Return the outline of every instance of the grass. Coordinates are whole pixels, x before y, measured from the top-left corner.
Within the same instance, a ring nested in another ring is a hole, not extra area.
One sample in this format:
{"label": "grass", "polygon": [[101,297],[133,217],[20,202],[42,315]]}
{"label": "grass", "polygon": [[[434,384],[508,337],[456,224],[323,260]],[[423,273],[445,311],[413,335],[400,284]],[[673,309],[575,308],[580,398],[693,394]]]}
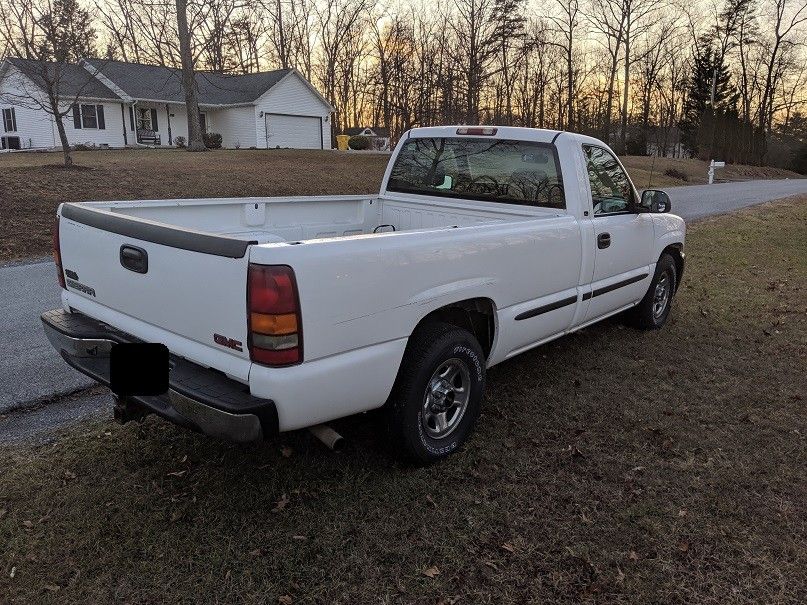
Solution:
{"label": "grass", "polygon": [[304,431],[260,444],[242,447],[195,435],[155,419],[120,427],[104,419],[74,428],[51,445],[0,450],[0,601],[11,603],[165,602],[304,603],[800,603],[807,591],[807,424],[805,412],[807,337],[807,195],[696,224],[689,232],[687,269],[669,324],[660,332],[639,332],[609,320],[492,368],[479,427],[463,450],[445,462],[425,469],[397,465],[388,454],[371,415],[336,423],[353,445],[344,455],[331,454]]}
{"label": "grass", "polygon": [[[116,150],[74,153],[75,167],[68,171],[56,164],[60,157],[51,153],[0,154],[0,203],[3,219],[0,223],[0,261],[50,254],[53,218],[58,204],[67,201],[151,199],[192,197],[306,195],[341,193],[370,193],[378,190],[388,158],[385,154],[338,153],[326,151],[270,150],[215,151],[203,154],[194,154],[173,150]],[[640,188],[650,181],[651,165],[653,186],[669,186],[706,182],[706,163],[696,160],[676,160],[626,157],[626,166]],[[727,168],[720,173],[725,178],[782,178],[796,174],[776,169],[739,166]],[[673,167],[687,177],[687,181],[667,176],[663,173]]]}

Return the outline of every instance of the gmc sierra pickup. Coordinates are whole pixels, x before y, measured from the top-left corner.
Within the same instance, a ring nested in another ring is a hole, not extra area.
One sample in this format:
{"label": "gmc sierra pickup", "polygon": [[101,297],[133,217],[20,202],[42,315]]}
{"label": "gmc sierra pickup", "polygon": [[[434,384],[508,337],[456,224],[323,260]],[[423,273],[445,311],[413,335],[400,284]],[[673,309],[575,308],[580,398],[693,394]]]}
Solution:
{"label": "gmc sierra pickup", "polygon": [[667,194],[648,189],[640,197],[616,155],[601,141],[574,133],[521,128],[456,126],[413,129],[404,135],[393,153],[377,195],[65,203],[59,206],[53,250],[62,289],[62,307],[41,316],[48,338],[68,364],[108,386],[111,349],[118,343],[164,343],[170,352],[169,390],[162,395],[123,397],[115,408],[122,419],[150,412],[205,433],[246,442],[384,406],[392,441],[403,455],[425,462],[444,457],[464,442],[478,417],[488,368],[522,352],[624,310],[641,329],[659,328],[665,323],[684,268],[685,221],[671,213]]}

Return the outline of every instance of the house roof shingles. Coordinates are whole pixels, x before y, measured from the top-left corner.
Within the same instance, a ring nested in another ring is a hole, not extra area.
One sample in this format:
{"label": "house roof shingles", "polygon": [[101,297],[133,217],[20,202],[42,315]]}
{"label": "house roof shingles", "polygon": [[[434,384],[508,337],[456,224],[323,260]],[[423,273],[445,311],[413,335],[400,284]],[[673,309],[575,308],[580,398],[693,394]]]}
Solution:
{"label": "house roof shingles", "polygon": [[[84,59],[85,63],[105,77],[118,89],[133,99],[180,103],[185,102],[180,69],[159,66],[100,59]],[[252,103],[276,84],[292,70],[280,69],[272,71],[238,75],[233,75],[210,72],[196,72],[200,105],[235,105]],[[83,65],[63,64],[58,78],[59,92],[62,97],[76,97],[121,100],[120,96],[101,81]],[[44,89],[43,66],[49,70],[48,74],[54,74],[59,64],[9,57],[7,60],[40,87]]]}
{"label": "house roof shingles", "polygon": [[[120,100],[119,96],[81,66],[72,64],[44,63],[34,60],[9,57],[8,61],[35,84],[44,90],[45,86],[45,76],[50,81],[54,81],[58,87],[59,97],[80,97],[102,99]],[[59,68],[61,72],[56,73]]]}
{"label": "house roof shingles", "polygon": [[[84,61],[105,76],[127,95],[135,99],[152,100],[181,103],[185,102],[180,69],[149,65],[97,59],[88,59]],[[203,105],[224,105],[247,104],[253,102],[278,82],[292,70],[286,69],[240,75],[230,75],[211,72],[196,72],[196,78],[199,95],[199,103]]]}
{"label": "house roof shingles", "polygon": [[389,132],[388,128],[375,126],[365,126],[363,127],[350,127],[345,129],[345,134],[352,135],[359,135],[363,133],[368,128],[374,132],[376,136],[383,138],[389,137]]}

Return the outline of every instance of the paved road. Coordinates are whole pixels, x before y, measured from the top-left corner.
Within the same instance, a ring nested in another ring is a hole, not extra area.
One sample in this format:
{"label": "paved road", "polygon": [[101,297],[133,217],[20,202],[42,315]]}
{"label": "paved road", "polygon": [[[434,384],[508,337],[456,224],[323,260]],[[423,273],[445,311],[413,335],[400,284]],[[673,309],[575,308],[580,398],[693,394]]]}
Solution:
{"label": "paved road", "polygon": [[672,212],[690,221],[743,208],[768,201],[798,194],[807,194],[807,179],[790,179],[786,180],[767,180],[725,183],[668,188],[664,189],[669,193],[672,203]]}
{"label": "paved road", "polygon": [[58,282],[53,261],[0,268],[0,314],[3,336],[0,349],[0,415],[14,407],[58,394],[68,393],[91,384],[90,380],[72,369],[57,356],[44,335],[39,319],[41,312],[60,306]]}
{"label": "paved road", "polygon": [[[0,268],[0,316],[4,322],[0,352],[0,414],[35,401],[71,392],[90,385],[90,381],[70,368],[53,352],[42,331],[39,320],[40,312],[59,306],[58,288],[52,262],[37,263]],[[800,193],[807,193],[807,179],[797,180],[758,181],[672,188],[667,190],[672,200],[673,212],[691,220],[725,212],[767,201]]]}

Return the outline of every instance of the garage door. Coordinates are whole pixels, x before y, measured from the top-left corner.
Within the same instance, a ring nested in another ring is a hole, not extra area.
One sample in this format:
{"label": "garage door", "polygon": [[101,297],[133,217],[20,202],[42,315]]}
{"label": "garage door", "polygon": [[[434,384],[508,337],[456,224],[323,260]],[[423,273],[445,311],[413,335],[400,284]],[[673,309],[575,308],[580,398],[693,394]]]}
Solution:
{"label": "garage door", "polygon": [[308,116],[298,116],[279,114],[265,114],[265,119],[267,138],[267,147],[272,148],[278,147],[285,148],[322,149],[322,126],[320,117]]}

